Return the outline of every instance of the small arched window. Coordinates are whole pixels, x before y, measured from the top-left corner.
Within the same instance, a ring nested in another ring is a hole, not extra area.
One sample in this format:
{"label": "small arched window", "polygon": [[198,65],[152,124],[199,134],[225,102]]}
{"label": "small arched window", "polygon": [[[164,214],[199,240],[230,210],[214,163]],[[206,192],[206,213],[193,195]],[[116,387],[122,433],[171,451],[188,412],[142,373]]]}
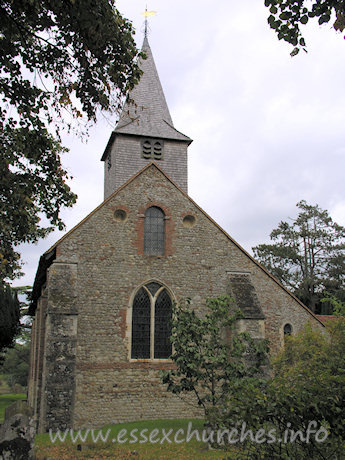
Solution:
{"label": "small arched window", "polygon": [[163,286],[156,282],[152,282],[140,288],[134,297],[132,311],[131,359],[165,359],[169,358],[172,352],[172,346],[170,341],[171,331],[172,301],[167,289]]}
{"label": "small arched window", "polygon": [[288,335],[291,335],[292,333],[292,328],[291,324],[287,323],[289,324],[285,324],[284,329],[284,337]]}
{"label": "small arched window", "polygon": [[290,336],[291,336],[292,332],[292,325],[288,323],[286,324],[285,324],[283,329],[284,337],[284,345],[286,342],[286,338]]}
{"label": "small arched window", "polygon": [[151,255],[164,255],[165,251],[165,217],[164,212],[159,208],[154,206],[147,209],[145,213],[144,236],[144,254]]}

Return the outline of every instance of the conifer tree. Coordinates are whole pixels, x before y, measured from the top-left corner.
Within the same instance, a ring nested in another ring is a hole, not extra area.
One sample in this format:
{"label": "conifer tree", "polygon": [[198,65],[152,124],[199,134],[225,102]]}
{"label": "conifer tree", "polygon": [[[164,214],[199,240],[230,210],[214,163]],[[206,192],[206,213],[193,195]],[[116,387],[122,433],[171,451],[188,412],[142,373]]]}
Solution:
{"label": "conifer tree", "polygon": [[312,206],[303,201],[296,204],[300,211],[296,219],[291,222],[281,221],[278,227],[271,232],[270,237],[273,244],[261,244],[253,248],[254,256],[284,285],[289,289],[314,312],[320,312],[321,306],[320,302],[326,291],[342,300],[345,296],[344,282],[345,278],[345,228],[334,222],[326,210],[322,210],[318,205]]}

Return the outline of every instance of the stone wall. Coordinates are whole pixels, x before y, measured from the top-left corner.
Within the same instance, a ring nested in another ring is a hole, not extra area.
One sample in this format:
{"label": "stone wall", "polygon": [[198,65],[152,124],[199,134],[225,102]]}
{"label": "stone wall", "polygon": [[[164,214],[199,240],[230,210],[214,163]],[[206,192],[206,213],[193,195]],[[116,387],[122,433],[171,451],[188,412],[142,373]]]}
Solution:
{"label": "stone wall", "polygon": [[54,430],[70,428],[73,423],[75,388],[75,373],[78,313],[77,306],[77,263],[62,263],[54,262],[49,269],[47,284],[47,312],[45,330],[44,355],[44,361],[42,369],[42,383],[41,400],[39,406],[39,419],[38,430],[43,432],[50,428]]}
{"label": "stone wall", "polygon": [[[142,419],[190,417],[200,414],[192,396],[187,402],[168,392],[160,382],[159,370],[172,367],[170,360],[134,360],[130,358],[131,330],[131,304],[137,288],[151,280],[155,280],[166,286],[177,301],[191,297],[191,308],[204,312],[206,298],[232,292],[229,285],[234,273],[243,275],[252,288],[250,296],[264,314],[253,321],[243,320],[239,328],[249,328],[256,337],[266,336],[270,340],[272,352],[277,352],[283,343],[283,326],[290,323],[295,333],[309,320],[316,327],[323,327],[316,318],[257,264],[191,200],[172,183],[155,165],[151,165],[115,194],[58,243],[55,262],[50,269],[48,281],[48,310],[50,318],[47,323],[45,385],[47,412],[40,417],[46,420],[45,428],[57,427],[59,421],[72,424],[74,428],[85,427],[99,427],[106,423],[115,423]],[[159,203],[165,210],[168,220],[167,248],[164,256],[147,256],[141,249],[140,223],[145,208],[152,203]],[[114,214],[117,209],[124,210],[123,219],[115,219]]]}

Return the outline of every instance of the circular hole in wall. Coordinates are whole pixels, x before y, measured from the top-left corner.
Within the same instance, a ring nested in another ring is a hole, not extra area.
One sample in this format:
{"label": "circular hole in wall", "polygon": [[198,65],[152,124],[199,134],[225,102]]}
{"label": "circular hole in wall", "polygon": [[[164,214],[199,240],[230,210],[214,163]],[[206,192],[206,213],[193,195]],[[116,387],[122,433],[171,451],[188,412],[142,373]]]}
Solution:
{"label": "circular hole in wall", "polygon": [[193,227],[196,223],[196,218],[192,215],[186,215],[183,219],[183,226],[187,228],[189,228]]}
{"label": "circular hole in wall", "polygon": [[114,213],[114,217],[117,222],[122,222],[126,221],[127,217],[127,214],[125,210],[121,209],[116,209]]}

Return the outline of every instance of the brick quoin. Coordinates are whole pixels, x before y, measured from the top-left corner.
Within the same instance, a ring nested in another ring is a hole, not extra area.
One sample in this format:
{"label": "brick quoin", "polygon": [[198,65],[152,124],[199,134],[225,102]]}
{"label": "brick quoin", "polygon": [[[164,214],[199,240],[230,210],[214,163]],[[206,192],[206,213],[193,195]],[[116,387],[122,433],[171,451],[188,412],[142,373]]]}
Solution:
{"label": "brick quoin", "polygon": [[126,321],[127,309],[124,309],[119,312],[120,321],[116,321],[116,323],[115,324],[120,326],[120,331],[122,339],[125,339],[126,335]]}

